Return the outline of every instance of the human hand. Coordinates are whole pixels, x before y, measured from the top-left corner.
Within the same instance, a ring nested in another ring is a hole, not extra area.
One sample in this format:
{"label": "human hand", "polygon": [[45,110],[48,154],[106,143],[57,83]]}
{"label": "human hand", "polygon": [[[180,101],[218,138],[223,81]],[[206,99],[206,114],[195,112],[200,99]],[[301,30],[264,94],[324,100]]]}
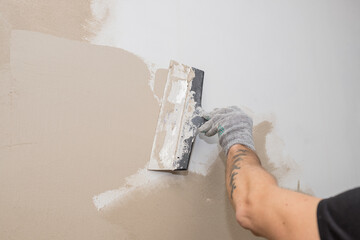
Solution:
{"label": "human hand", "polygon": [[215,108],[212,112],[208,113],[203,113],[203,117],[207,120],[198,130],[203,133],[207,136],[212,136],[218,133],[219,138],[219,142],[225,153],[227,155],[230,148],[232,146],[235,144],[241,144],[255,151],[254,143],[252,135],[252,128],[253,124],[252,119],[239,108],[235,106],[224,108]]}

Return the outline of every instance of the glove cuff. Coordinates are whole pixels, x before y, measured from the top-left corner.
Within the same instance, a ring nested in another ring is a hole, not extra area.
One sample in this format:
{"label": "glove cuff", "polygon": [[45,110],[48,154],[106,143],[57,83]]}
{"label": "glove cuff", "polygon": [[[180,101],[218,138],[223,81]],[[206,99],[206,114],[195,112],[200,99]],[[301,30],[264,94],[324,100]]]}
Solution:
{"label": "glove cuff", "polygon": [[255,151],[254,141],[253,140],[252,133],[243,133],[235,132],[229,135],[230,134],[228,134],[225,139],[222,135],[219,140],[219,141],[227,157],[227,155],[229,150],[233,145],[237,144],[241,144],[249,148],[254,151]]}

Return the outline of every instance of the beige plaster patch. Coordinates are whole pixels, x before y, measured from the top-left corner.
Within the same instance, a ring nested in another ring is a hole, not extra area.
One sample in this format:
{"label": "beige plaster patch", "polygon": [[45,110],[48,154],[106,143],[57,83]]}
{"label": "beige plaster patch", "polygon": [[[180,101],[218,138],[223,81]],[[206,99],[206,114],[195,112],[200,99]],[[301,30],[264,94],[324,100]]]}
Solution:
{"label": "beige plaster patch", "polygon": [[121,236],[127,236],[119,228],[104,221],[95,209],[91,200],[93,195],[106,189],[112,189],[124,182],[125,177],[130,175],[145,164],[149,160],[159,107],[148,85],[149,71],[145,63],[133,54],[120,49],[92,45],[28,31],[13,31],[11,42],[11,67],[13,80],[9,83],[7,91],[13,95],[11,102],[2,102],[1,115],[9,119],[5,124],[1,124],[0,131],[8,134],[2,135],[0,151],[0,188],[2,189],[0,201],[0,226],[6,226],[6,231],[0,231],[0,239],[117,239]]}

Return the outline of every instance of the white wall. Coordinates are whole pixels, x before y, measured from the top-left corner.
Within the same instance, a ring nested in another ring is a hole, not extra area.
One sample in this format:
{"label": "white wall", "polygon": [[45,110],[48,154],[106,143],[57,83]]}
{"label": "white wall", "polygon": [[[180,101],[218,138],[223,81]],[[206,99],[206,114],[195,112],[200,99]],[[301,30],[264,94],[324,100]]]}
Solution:
{"label": "white wall", "polygon": [[[325,197],[356,186],[360,185],[360,109],[360,82],[360,1],[342,0],[252,1],[232,1],[228,0],[216,1],[163,0],[159,1],[133,0],[126,0],[103,3],[95,2],[93,10],[99,13],[99,19],[107,13],[100,10],[108,8],[108,17],[97,37],[93,38],[94,43],[119,47],[133,52],[155,63],[160,67],[166,67],[171,59],[205,70],[205,82],[203,96],[203,107],[207,110],[221,106],[234,105],[245,106],[253,111],[254,115],[271,114],[276,118],[275,131],[283,141],[285,154],[298,163],[301,171],[298,180],[313,191],[318,197]],[[214,149],[214,145],[209,145],[200,140],[193,154],[197,156],[207,156],[210,149]]]}

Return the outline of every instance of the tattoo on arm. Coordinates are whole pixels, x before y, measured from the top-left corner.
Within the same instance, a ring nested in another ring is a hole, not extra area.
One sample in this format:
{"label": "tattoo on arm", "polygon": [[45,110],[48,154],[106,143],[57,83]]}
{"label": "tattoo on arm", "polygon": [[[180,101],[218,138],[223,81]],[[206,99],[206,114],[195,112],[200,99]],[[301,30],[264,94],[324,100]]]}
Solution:
{"label": "tattoo on arm", "polygon": [[230,183],[231,191],[230,195],[232,200],[233,198],[233,192],[236,188],[235,182],[234,181],[235,177],[238,173],[239,172],[234,172],[234,170],[231,174]]}
{"label": "tattoo on arm", "polygon": [[243,158],[242,157],[247,155],[247,150],[240,149],[238,150],[237,150],[235,155],[232,158],[233,162],[232,163],[230,174],[230,179],[229,184],[231,189],[230,194],[230,198],[233,199],[233,193],[236,188],[235,180],[235,176],[239,173],[237,172],[240,168],[241,167],[236,164],[243,160]]}

